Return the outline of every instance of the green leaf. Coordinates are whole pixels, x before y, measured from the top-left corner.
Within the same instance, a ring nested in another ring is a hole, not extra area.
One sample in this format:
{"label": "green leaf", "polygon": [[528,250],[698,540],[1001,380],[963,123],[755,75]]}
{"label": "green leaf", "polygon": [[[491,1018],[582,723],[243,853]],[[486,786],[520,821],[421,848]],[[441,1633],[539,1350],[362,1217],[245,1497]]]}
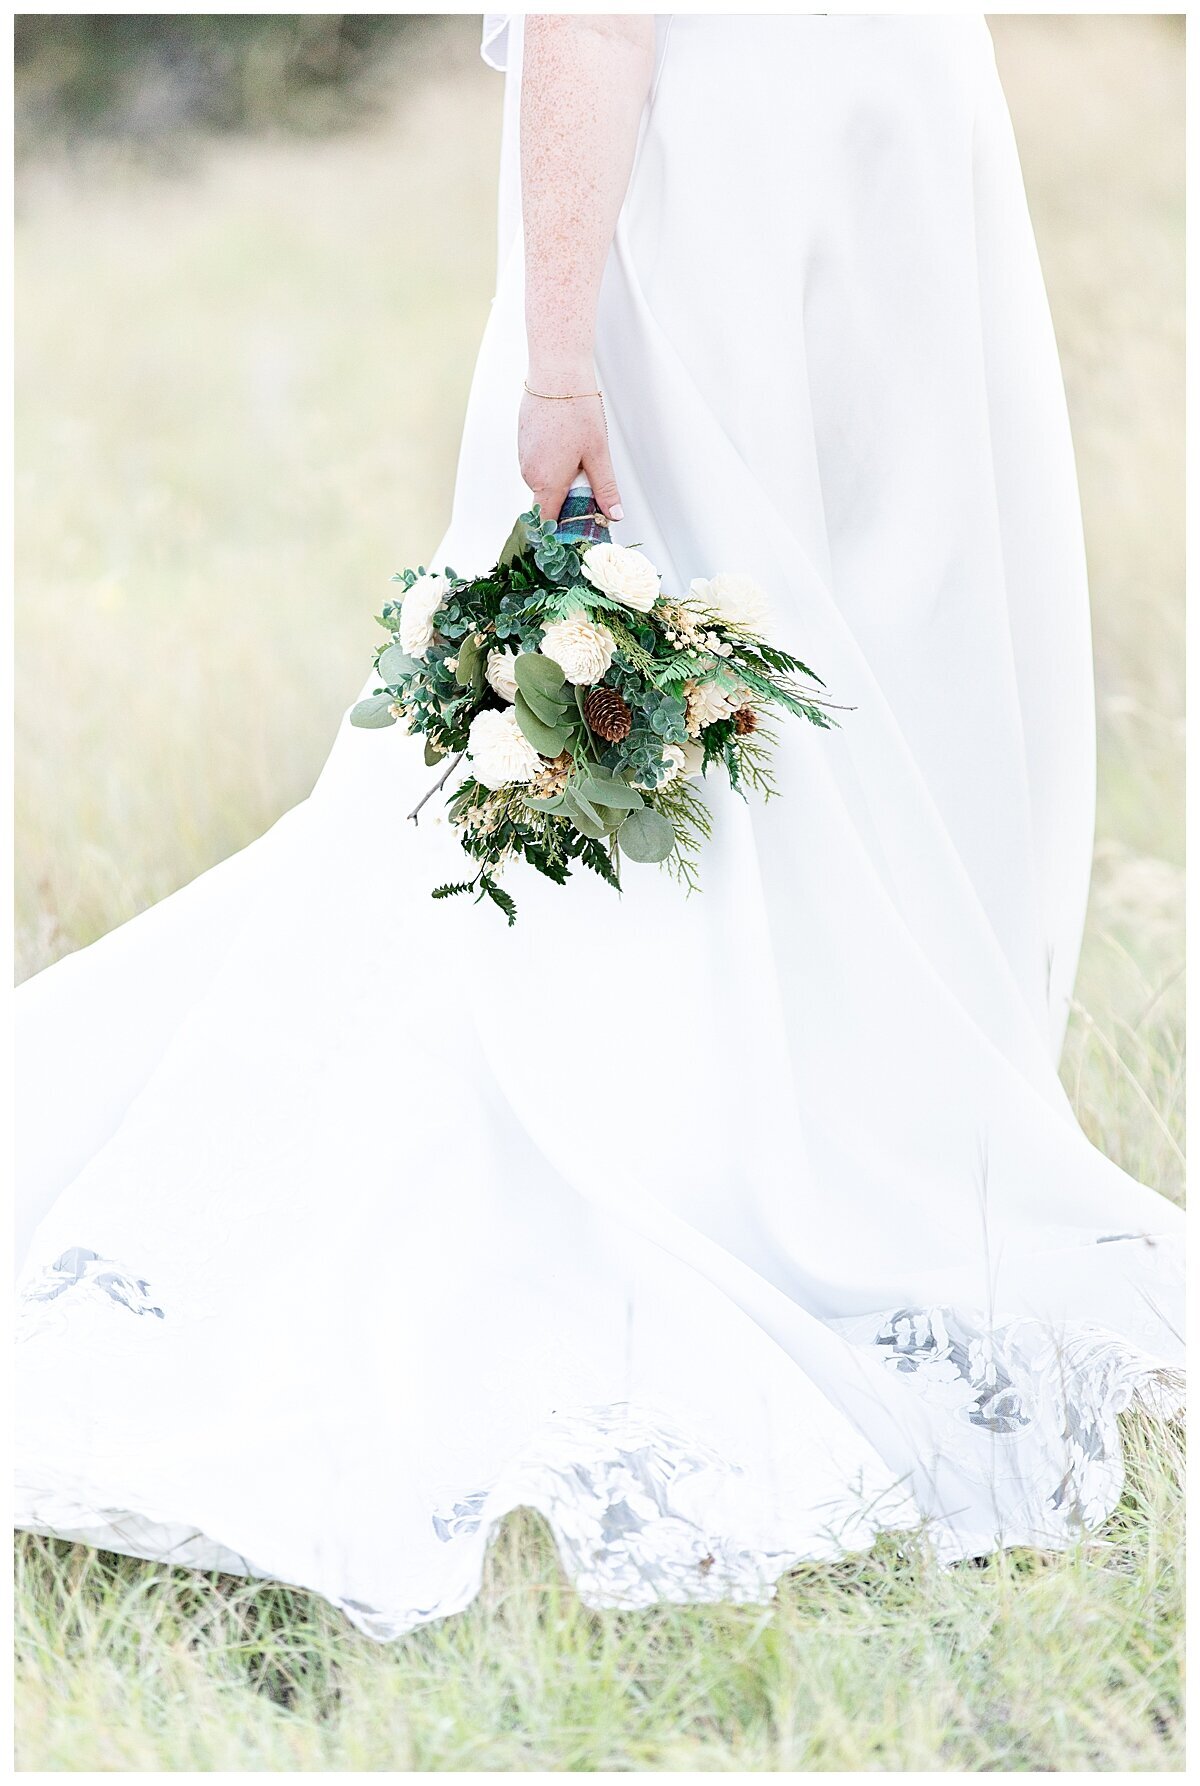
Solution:
{"label": "green leaf", "polygon": [[590,869],[599,875],[611,886],[621,892],[620,881],[608,849],[604,847],[598,847],[595,840],[588,839],[580,847],[580,860]]}
{"label": "green leaf", "polygon": [[516,902],[510,893],[505,893],[504,888],[498,888],[495,881],[484,875],[484,892],[494,906],[498,906],[509,922],[509,930],[516,922]]}
{"label": "green leaf", "polygon": [[537,811],[549,813],[561,813],[564,808],[564,801],[563,794],[545,798],[526,795],[523,801],[527,806]]}
{"label": "green leaf", "polygon": [[480,898],[485,894],[505,914],[510,928],[516,921],[516,905],[510,895],[497,885],[491,877],[485,874],[482,878]]}
{"label": "green leaf", "polygon": [[535,536],[529,524],[530,516],[522,515],[516,522],[498,560],[498,567],[508,567],[521,555],[531,549]]}
{"label": "green leaf", "polygon": [[564,545],[551,534],[542,537],[534,546],[534,559],[539,569],[553,581],[560,581],[573,563]]}
{"label": "green leaf", "polygon": [[566,747],[570,735],[566,728],[553,729],[545,725],[531,709],[519,691],[515,705],[517,721],[524,735],[540,754],[551,759],[557,757]]}
{"label": "green leaf", "polygon": [[468,632],[461,641],[458,649],[455,675],[458,685],[465,688],[471,687],[481,666],[482,651],[475,632]]}
{"label": "green leaf", "polygon": [[603,805],[625,811],[637,810],[645,804],[642,797],[637,791],[622,781],[600,775],[593,771],[573,786],[572,791],[581,795],[594,805]]}
{"label": "green leaf", "polygon": [[520,691],[521,697],[536,716],[553,729],[559,729],[566,719],[569,711],[568,707],[546,698],[531,684]]}
{"label": "green leaf", "polygon": [[618,842],[622,852],[635,862],[654,863],[664,861],[674,850],[676,842],[674,829],[666,817],[652,808],[644,806],[638,810],[629,813],[618,831]]}
{"label": "green leaf", "polygon": [[571,692],[561,667],[550,658],[540,652],[525,652],[517,657],[514,667],[514,679],[522,693],[528,688],[545,699],[565,708],[571,700]]}
{"label": "green leaf", "polygon": [[424,761],[427,767],[434,767],[442,760],[445,754],[436,744],[430,740],[425,743],[424,750]]}
{"label": "green leaf", "polygon": [[350,723],[357,727],[373,729],[379,729],[396,724],[395,716],[389,711],[393,702],[392,695],[384,693],[370,696],[356,704],[350,711]]}
{"label": "green leaf", "polygon": [[396,644],[391,644],[385,648],[378,659],[377,670],[381,680],[390,685],[396,685],[403,679],[420,670],[421,667],[417,660],[407,654]]}
{"label": "green leaf", "polygon": [[606,841],[610,833],[594,809],[587,811],[567,793],[563,797],[563,809],[565,814],[585,838],[600,842]]}
{"label": "green leaf", "polygon": [[604,823],[600,813],[577,786],[572,786],[567,797],[574,810],[589,820],[594,825],[603,827]]}

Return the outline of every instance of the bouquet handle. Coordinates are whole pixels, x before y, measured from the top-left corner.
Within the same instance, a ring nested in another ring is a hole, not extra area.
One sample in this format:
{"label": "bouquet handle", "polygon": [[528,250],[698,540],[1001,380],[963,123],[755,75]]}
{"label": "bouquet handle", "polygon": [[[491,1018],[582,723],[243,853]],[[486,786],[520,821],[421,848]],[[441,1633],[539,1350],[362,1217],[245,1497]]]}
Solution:
{"label": "bouquet handle", "polygon": [[594,495],[586,477],[581,473],[569,488],[555,527],[557,537],[566,544],[585,545],[611,542],[607,520],[597,507]]}

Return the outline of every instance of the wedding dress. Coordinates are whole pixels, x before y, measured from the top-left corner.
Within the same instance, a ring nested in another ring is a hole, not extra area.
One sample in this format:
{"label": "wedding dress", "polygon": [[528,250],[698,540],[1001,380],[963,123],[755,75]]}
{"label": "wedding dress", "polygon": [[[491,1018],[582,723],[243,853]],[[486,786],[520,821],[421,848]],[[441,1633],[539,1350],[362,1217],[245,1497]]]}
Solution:
{"label": "wedding dress", "polygon": [[[777,637],[817,667],[846,713],[838,733],[782,726],[776,801],[710,789],[717,829],[691,899],[657,868],[627,866],[622,897],[585,874],[559,890],[518,864],[507,877],[521,916],[428,897],[462,860],[435,803],[404,823],[430,777],[415,739],[343,727],[312,796],[248,849],[20,989],[19,1525],[144,1557],[279,1578],[320,1592],[368,1634],[387,1639],[470,1602],[497,1519],[522,1504],[547,1516],[569,1575],[592,1606],[767,1596],[790,1566],[867,1547],[881,1530],[919,1531],[946,1562],[1013,1545],[1062,1547],[1113,1509],[1123,1481],[1117,1414],[1136,1397],[1167,1413],[1180,1386],[1180,1213],[1104,1158],[1080,1133],[1056,1073],[1084,915],[1092,826],[1093,734],[1085,563],[1063,387],[1010,125],[981,17],[679,15],[659,20],[655,77],[602,295],[597,347],[630,543],[641,543],[674,591],[719,569],[747,570],[773,595]],[[514,415],[524,369],[516,146],[521,18],[489,18],[484,53],[506,72],[499,283],[470,396],[451,529],[430,563],[488,567],[528,497],[515,466]]]}

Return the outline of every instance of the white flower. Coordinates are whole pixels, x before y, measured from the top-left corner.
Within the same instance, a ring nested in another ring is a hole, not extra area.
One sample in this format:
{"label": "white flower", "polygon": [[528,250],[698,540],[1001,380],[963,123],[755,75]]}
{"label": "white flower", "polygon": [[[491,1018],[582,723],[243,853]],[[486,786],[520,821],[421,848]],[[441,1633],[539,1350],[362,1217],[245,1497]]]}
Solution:
{"label": "white flower", "polygon": [[606,628],[594,623],[583,614],[576,614],[551,624],[544,629],[539,650],[559,665],[568,681],[577,686],[597,683],[608,670],[615,650],[614,640]]}
{"label": "white flower", "polygon": [[683,746],[675,747],[681,751],[683,758],[682,774],[685,779],[692,779],[702,775],[704,762],[704,747],[699,741],[688,740]]}
{"label": "white flower", "polygon": [[423,574],[407,591],[402,602],[399,632],[401,648],[413,658],[422,658],[433,641],[434,633],[433,618],[442,605],[449,590],[448,580],[442,575]]}
{"label": "white flower", "polygon": [[494,791],[511,783],[528,783],[543,767],[542,759],[520,730],[514,708],[503,710],[487,709],[475,716],[469,729],[468,750],[475,779]]}
{"label": "white flower", "polygon": [[612,543],[601,543],[592,546],[583,554],[582,563],[585,575],[595,588],[631,609],[645,613],[651,609],[658,597],[661,574],[646,556],[639,551]]}
{"label": "white flower", "polygon": [[689,587],[688,604],[701,609],[723,621],[751,632],[762,632],[769,618],[770,604],[765,592],[748,574],[724,572],[710,579],[694,578]]}
{"label": "white flower", "polygon": [[719,682],[713,680],[687,681],[682,691],[686,700],[686,724],[689,735],[694,738],[707,726],[729,717],[739,704],[736,695],[732,694]]}
{"label": "white flower", "polygon": [[515,701],[517,689],[514,673],[514,668],[518,653],[510,649],[492,649],[488,655],[486,666],[486,678],[493,691],[503,700],[510,703]]}

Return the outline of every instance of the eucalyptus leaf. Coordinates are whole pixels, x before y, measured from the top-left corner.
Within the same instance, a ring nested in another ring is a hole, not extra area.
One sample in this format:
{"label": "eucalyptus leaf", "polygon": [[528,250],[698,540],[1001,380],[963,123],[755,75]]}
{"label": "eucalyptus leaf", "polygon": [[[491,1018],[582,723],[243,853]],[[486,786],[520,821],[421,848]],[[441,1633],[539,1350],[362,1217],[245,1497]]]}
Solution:
{"label": "eucalyptus leaf", "polygon": [[390,712],[394,697],[387,693],[370,696],[357,703],[351,710],[349,717],[352,725],[363,728],[379,729],[396,724],[395,716]]}
{"label": "eucalyptus leaf", "polygon": [[391,685],[395,685],[421,668],[420,663],[401,649],[399,645],[393,643],[385,648],[378,659],[377,670],[381,680]]}
{"label": "eucalyptus leaf", "polygon": [[475,632],[468,632],[461,641],[458,649],[455,675],[457,683],[464,688],[473,686],[482,656],[482,651]]}
{"label": "eucalyptus leaf", "polygon": [[651,807],[643,807],[628,814],[618,831],[618,843],[623,853],[634,862],[657,863],[666,859],[675,848],[676,841],[674,829],[666,817]]}
{"label": "eucalyptus leaf", "polygon": [[558,729],[567,721],[569,711],[567,707],[545,697],[531,683],[520,691],[522,698],[536,716],[551,728]]}
{"label": "eucalyptus leaf", "polygon": [[523,800],[527,806],[537,811],[549,813],[561,813],[564,809],[564,796],[561,794],[545,798],[526,795]]}
{"label": "eucalyptus leaf", "polygon": [[577,784],[570,789],[570,799],[577,812],[594,824],[603,828],[604,821],[600,813],[579,789]]}
{"label": "eucalyptus leaf", "polygon": [[609,832],[597,816],[589,817],[568,794],[563,796],[563,810],[565,814],[582,834],[593,841],[602,842],[607,840]]}
{"label": "eucalyptus leaf", "polygon": [[566,549],[556,538],[543,536],[534,546],[534,554],[535,562],[545,575],[556,581],[561,579],[570,562]]}
{"label": "eucalyptus leaf", "polygon": [[440,748],[431,741],[426,741],[424,748],[424,761],[427,767],[434,767],[442,760],[445,754]]}
{"label": "eucalyptus leaf", "polygon": [[611,778],[603,778],[592,772],[574,787],[574,791],[580,794],[595,806],[602,805],[625,811],[637,810],[644,805],[642,796],[625,782]]}
{"label": "eucalyptus leaf", "polygon": [[566,747],[570,735],[566,728],[554,729],[545,725],[531,709],[522,694],[518,691],[515,707],[517,721],[523,734],[540,754],[551,759],[557,757]]}
{"label": "eucalyptus leaf", "polygon": [[514,679],[523,693],[527,688],[565,709],[569,705],[572,696],[563,671],[559,665],[543,653],[534,651],[519,654],[514,665]]}

